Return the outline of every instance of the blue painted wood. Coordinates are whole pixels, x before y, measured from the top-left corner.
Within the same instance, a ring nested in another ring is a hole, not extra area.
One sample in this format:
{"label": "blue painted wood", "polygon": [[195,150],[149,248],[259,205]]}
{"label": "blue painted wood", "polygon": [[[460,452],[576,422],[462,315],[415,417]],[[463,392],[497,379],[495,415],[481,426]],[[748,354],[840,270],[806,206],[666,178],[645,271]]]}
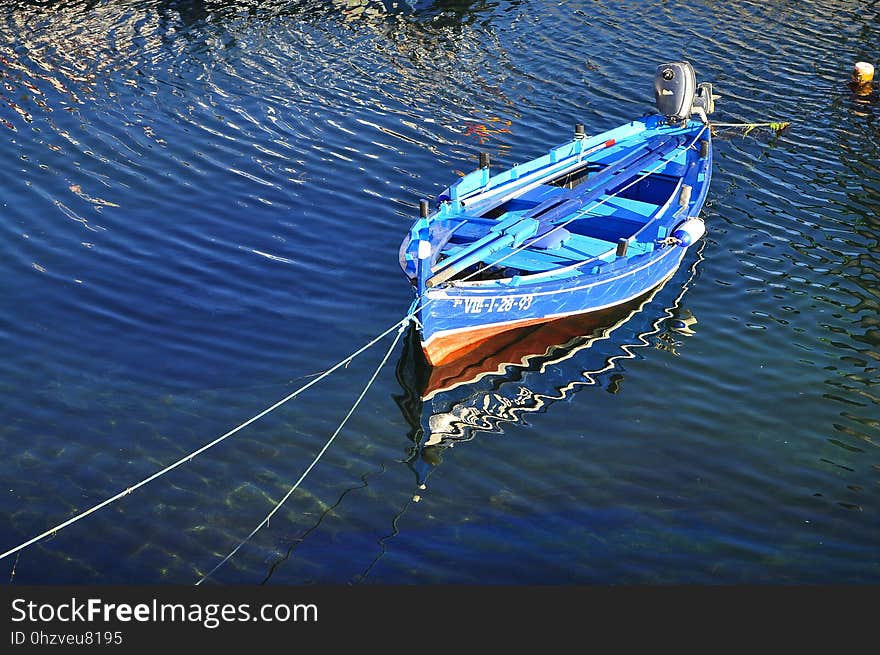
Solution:
{"label": "blue painted wood", "polygon": [[[487,178],[485,168],[468,175],[444,192],[437,210],[428,218],[431,250],[430,265],[413,266],[418,240],[424,238],[425,226],[417,221],[401,245],[401,264],[420,298],[419,320],[426,351],[433,341],[488,327],[497,328],[607,308],[642,295],[669,278],[679,265],[687,249],[664,241],[677,225],[701,212],[711,178],[712,150],[701,158],[697,138],[711,142],[708,128],[695,119],[682,126],[666,125],[660,117],[650,116],[580,142],[576,141],[552,148],[548,154]],[[588,167],[591,173],[571,190],[563,188],[553,179]],[[690,197],[682,207],[680,200],[681,185],[691,186]],[[627,240],[626,254],[617,256],[618,239]]]}
{"label": "blue painted wood", "polygon": [[634,174],[642,170],[682,144],[682,140],[677,136],[657,137],[647,140],[633,152],[610,164],[604,169],[589,178],[584,184],[569,191],[564,198],[556,197],[542,203],[526,214],[529,216],[539,218],[544,222],[553,223],[566,218],[592,204],[602,195],[611,192],[609,186],[612,182],[630,180]]}

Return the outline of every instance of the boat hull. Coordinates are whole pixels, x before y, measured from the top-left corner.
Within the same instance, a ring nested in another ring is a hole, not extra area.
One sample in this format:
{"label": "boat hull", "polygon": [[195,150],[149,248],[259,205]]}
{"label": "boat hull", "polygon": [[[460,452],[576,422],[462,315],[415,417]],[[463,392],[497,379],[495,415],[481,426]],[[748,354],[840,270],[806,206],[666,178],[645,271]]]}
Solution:
{"label": "boat hull", "polygon": [[[663,285],[661,285],[632,301],[604,310],[583,313],[504,331],[469,348],[460,356],[443,363],[427,366],[427,373],[420,388],[420,396],[424,401],[462,385],[474,383],[486,376],[503,375],[510,367],[525,368],[531,366],[533,362],[549,357],[551,353],[572,352],[575,347],[584,347],[598,339],[605,338],[614,330],[643,308]],[[420,343],[417,343],[419,361],[427,363]]]}
{"label": "boat hull", "polygon": [[639,258],[640,262],[628,261],[616,271],[612,263],[603,275],[584,275],[577,281],[567,280],[563,281],[514,285],[488,284],[482,287],[429,289],[422,295],[418,315],[421,325],[422,347],[429,363],[434,366],[446,364],[465,355],[484,342],[503,332],[573,316],[601,312],[632,301],[656,289],[672,276],[679,267],[687,249],[669,245]]}
{"label": "boat hull", "polygon": [[676,272],[688,248],[701,238],[706,229],[699,215],[707,196],[713,163],[709,125],[696,121],[673,125],[659,116],[649,116],[587,139],[554,148],[549,154],[490,177],[484,167],[464,177],[439,196],[436,212],[429,214],[426,200],[422,214],[400,246],[400,264],[417,293],[416,312],[424,353],[431,366],[441,365],[462,357],[487,340],[507,331],[618,307],[656,289]]}

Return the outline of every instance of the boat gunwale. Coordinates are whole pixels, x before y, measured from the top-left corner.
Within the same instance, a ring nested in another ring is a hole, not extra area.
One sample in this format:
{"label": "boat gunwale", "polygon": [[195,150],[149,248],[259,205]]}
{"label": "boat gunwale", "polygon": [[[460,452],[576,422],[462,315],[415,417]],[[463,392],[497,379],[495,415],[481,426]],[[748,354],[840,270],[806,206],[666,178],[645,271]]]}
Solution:
{"label": "boat gunwale", "polygon": [[[487,285],[478,287],[473,282],[455,283],[449,283],[445,285],[426,289],[422,296],[433,300],[464,299],[476,294],[483,295],[499,295],[499,290],[504,295],[516,298],[522,296],[550,295],[583,290],[594,286],[607,284],[637,273],[648,267],[652,266],[672,253],[680,252],[683,257],[687,249],[676,246],[667,246],[643,255],[648,258],[637,267],[628,267],[623,270],[615,270],[597,274],[591,277],[589,282],[575,286],[570,285],[570,278],[562,278],[558,280],[513,285],[509,284],[503,285],[498,284],[496,289],[490,288],[489,284],[501,282],[498,280],[478,281]],[[559,288],[536,291],[525,291],[523,287],[548,286],[555,284]],[[447,293],[450,291],[463,291],[460,295]]]}

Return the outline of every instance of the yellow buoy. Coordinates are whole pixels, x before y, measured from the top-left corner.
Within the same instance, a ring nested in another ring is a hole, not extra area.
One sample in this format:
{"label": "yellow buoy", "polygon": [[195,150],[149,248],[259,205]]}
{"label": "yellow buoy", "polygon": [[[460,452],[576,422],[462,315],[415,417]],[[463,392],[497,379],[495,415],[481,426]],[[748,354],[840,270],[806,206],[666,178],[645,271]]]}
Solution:
{"label": "yellow buoy", "polygon": [[874,72],[874,66],[867,62],[856,62],[854,66],[850,83],[851,90],[860,95],[866,95],[871,93],[872,89],[872,83]]}

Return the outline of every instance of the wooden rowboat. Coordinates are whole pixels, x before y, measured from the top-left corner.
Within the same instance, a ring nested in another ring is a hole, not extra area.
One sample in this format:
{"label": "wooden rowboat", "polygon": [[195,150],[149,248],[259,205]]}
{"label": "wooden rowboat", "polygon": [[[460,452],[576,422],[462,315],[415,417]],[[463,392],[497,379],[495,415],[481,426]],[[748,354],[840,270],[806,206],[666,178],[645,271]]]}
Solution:
{"label": "wooden rowboat", "polygon": [[400,264],[416,292],[415,312],[425,355],[432,366],[450,362],[501,332],[576,315],[602,311],[637,299],[666,282],[677,270],[688,247],[704,235],[705,227],[699,215],[708,193],[712,169],[712,145],[707,115],[714,108],[711,84],[696,84],[693,68],[684,61],[658,66],[654,86],[658,112],[589,138],[579,124],[572,140],[549,150],[544,156],[491,175],[487,156],[481,155],[479,168],[460,179],[439,196],[433,210],[427,199],[420,202],[421,214],[400,245]]}

